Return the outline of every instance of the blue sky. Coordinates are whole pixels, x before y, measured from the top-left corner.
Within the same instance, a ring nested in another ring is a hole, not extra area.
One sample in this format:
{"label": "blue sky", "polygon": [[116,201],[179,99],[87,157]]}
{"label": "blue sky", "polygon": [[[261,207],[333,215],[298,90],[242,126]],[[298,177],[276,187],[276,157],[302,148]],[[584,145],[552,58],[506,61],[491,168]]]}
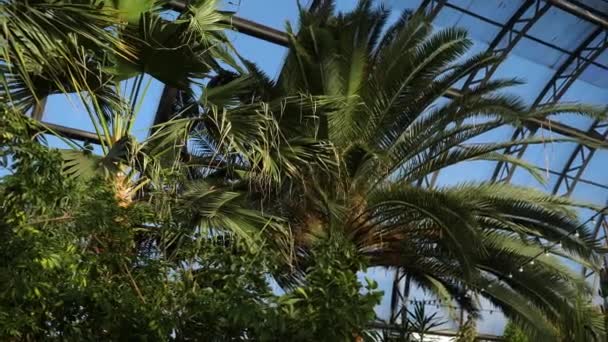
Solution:
{"label": "blue sky", "polygon": [[[529,39],[523,39],[499,68],[494,77],[519,77],[527,83],[510,91],[520,96],[528,103],[532,103],[542,88],[552,76],[557,66],[565,60],[565,54],[541,45]],[[551,9],[529,33],[535,37],[541,38],[571,51],[592,28],[587,24],[557,9]],[[297,22],[297,4],[295,0],[233,0],[224,4],[226,9],[235,10],[239,16],[259,22],[278,29],[284,29],[286,21]],[[271,76],[276,76],[286,52],[285,48],[230,31],[229,36],[237,50],[245,57],[254,61]],[[581,102],[602,105],[608,103],[608,88],[606,70],[592,66],[570,87],[562,101]],[[498,28],[451,9],[443,9],[435,21],[438,27],[460,26],[468,29],[475,42],[472,52],[485,51],[492,38],[496,35]],[[62,96],[51,96],[48,102],[44,120],[55,123],[88,130],[93,129],[84,111],[71,104]],[[530,147],[523,157],[541,167],[560,171],[573,148],[575,144],[554,145],[549,144]],[[499,22],[505,22],[519,5],[520,1],[455,0],[450,2],[464,8],[472,9]],[[490,163],[472,163],[453,167],[440,174],[439,184],[450,185],[467,180],[482,180],[491,176],[494,166]],[[135,126],[135,135],[140,139],[145,138],[155,112],[163,85],[153,79]],[[583,177],[608,186],[608,175],[606,171],[608,151],[598,151]],[[580,183],[573,195],[577,199],[602,205],[608,197],[608,191],[599,187]],[[370,274],[379,281],[381,287],[386,293],[384,302],[379,311],[382,315],[387,313],[393,274],[383,270],[373,270]],[[488,313],[492,308],[483,303],[488,311],[480,325],[482,332],[497,334],[501,332],[503,321],[500,314],[496,312]],[[540,184],[523,172],[517,171],[513,180],[516,184],[531,186],[547,191],[551,190],[556,177],[548,174],[547,185]],[[586,131],[592,120],[571,115],[559,119],[564,122]],[[382,0],[385,5],[400,9],[417,7],[421,0]],[[511,129],[497,130],[489,139],[510,139]],[[355,4],[356,0],[337,0],[338,9],[347,10]],[[608,53],[604,53],[597,59],[597,63],[608,64]],[[60,142],[54,138],[48,138],[53,146],[59,146]],[[424,297],[421,291],[414,289],[413,296]],[[543,136],[550,137],[556,135],[545,130]],[[560,22],[559,28],[555,28],[554,22]],[[302,5],[307,6],[307,1],[303,0]]]}

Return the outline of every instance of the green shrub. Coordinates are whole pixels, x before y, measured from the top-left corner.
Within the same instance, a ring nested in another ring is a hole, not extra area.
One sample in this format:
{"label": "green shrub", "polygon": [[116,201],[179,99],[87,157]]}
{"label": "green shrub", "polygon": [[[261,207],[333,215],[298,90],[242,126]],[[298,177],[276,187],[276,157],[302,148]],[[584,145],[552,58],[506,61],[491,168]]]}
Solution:
{"label": "green shrub", "polygon": [[529,342],[528,338],[525,334],[522,329],[521,329],[511,322],[509,322],[505,328],[505,330],[503,336],[505,342]]}
{"label": "green shrub", "polygon": [[61,156],[28,137],[33,128],[25,117],[4,111],[0,117],[0,154],[11,172],[0,179],[0,277],[0,340],[86,341],[91,340],[163,341],[170,340],[226,341],[243,340],[277,341],[349,341],[374,319],[374,307],[382,297],[373,280],[362,286],[356,272],[365,269],[365,261],[358,258],[353,247],[336,238],[324,240],[312,249],[307,270],[285,294],[279,295],[269,286],[269,281],[278,270],[284,269],[283,260],[260,239],[245,242],[227,234],[214,235],[195,226],[179,215],[167,216],[156,210],[153,201],[136,201],[127,206],[121,206],[113,188],[102,176],[82,181],[68,177],[63,173]]}

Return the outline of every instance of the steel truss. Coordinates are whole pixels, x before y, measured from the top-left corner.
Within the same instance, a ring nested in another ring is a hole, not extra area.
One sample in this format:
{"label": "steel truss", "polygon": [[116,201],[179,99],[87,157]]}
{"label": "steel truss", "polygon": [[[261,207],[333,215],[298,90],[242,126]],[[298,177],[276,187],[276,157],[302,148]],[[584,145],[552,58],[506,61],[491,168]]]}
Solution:
{"label": "steel truss", "polygon": [[463,89],[468,89],[476,85],[483,85],[489,80],[499,67],[500,63],[505,59],[515,46],[527,33],[532,27],[547,11],[552,5],[542,0],[529,0],[524,2],[504,26],[491,43],[488,48],[487,52],[493,54],[498,58],[498,62],[472,73],[465,82]]}
{"label": "steel truss", "polygon": [[[595,222],[595,226],[593,231],[593,235],[596,240],[602,230],[604,235],[602,239],[604,244],[604,245],[608,245],[608,215],[605,211],[599,215]],[[587,278],[595,274],[592,270],[588,272],[584,266],[582,269],[582,274]],[[607,203],[608,206],[608,200]],[[606,265],[603,266],[606,267]]]}
{"label": "steel truss", "polygon": [[[554,2],[541,0],[532,0],[524,2],[502,28],[498,34],[490,44],[487,51],[495,55],[498,59],[497,63],[472,73],[465,82],[462,91],[466,91],[472,87],[484,84],[489,81],[502,62],[539,19],[545,14]],[[595,64],[595,60],[607,46],[606,37],[602,38],[598,45],[592,45],[600,34],[605,34],[604,30],[600,28],[593,33],[568,59],[556,73],[540,94],[534,104],[533,108],[546,104],[557,102],[591,62]],[[410,279],[404,270],[397,269],[394,276],[391,300],[391,322],[395,322],[405,314],[407,299],[410,289]],[[572,185],[572,189],[581,178],[582,173],[587,165],[595,150],[581,144],[576,148],[586,152],[583,166],[574,169],[578,172],[574,177],[562,171],[560,178]],[[540,128],[554,126],[545,122],[529,122],[522,133],[517,132],[513,136],[520,139],[534,134]],[[608,126],[597,121],[587,133],[587,135],[603,141],[608,133]],[[434,187],[438,177],[438,172],[435,172],[430,179],[425,177],[421,184],[428,187]],[[508,177],[505,181],[510,181],[515,168],[509,164],[498,164],[497,169],[503,168],[508,170]],[[451,6],[444,1],[434,7],[433,12],[436,17],[441,8],[446,5],[457,10],[462,10],[455,6]],[[518,158],[522,156],[525,150],[525,145],[506,151],[511,154],[517,153]],[[461,92],[454,92],[452,96],[460,96]],[[604,128],[602,132],[597,131],[599,127]],[[492,180],[496,180],[497,170]],[[566,131],[572,128],[567,126]],[[426,0],[422,5],[427,5]]]}
{"label": "steel truss", "polygon": [[[602,28],[598,28],[590,35],[585,40],[565,62],[561,65],[533,103],[532,108],[536,108],[546,105],[553,104],[560,100],[573,83],[582,73],[590,63],[590,61],[595,60],[608,46],[608,31]],[[509,182],[512,178],[517,167],[509,163],[499,162],[496,167],[492,177],[492,181],[505,182]],[[541,128],[552,130],[551,126],[543,127],[543,125],[537,126],[525,125],[516,129],[512,136],[512,140],[519,140],[526,139],[532,136]],[[506,149],[505,154],[514,155],[518,158],[522,157],[526,150],[528,145],[524,144],[515,146]]]}
{"label": "steel truss", "polygon": [[396,268],[392,286],[390,307],[391,313],[389,322],[392,324],[400,324],[399,318],[403,319],[408,316],[406,310],[408,306],[406,305],[409,295],[411,284],[411,277],[401,268]]}
{"label": "steel truss", "polygon": [[[565,196],[570,196],[573,191],[580,180],[586,168],[596,152],[596,148],[580,144],[576,146],[576,147],[566,163],[557,181],[554,186],[552,193]],[[588,133],[600,135],[604,140],[608,139],[608,122],[603,122],[600,120],[595,120],[592,124],[588,131]]]}
{"label": "steel truss", "polygon": [[[471,73],[462,87],[462,91],[468,90],[475,86],[483,86],[488,82],[497,70],[500,65],[506,58],[520,40],[527,35],[527,33],[533,26],[547,11],[552,5],[542,0],[526,0],[510,18],[490,44],[486,52],[497,57],[497,62],[484,68],[479,69]],[[439,170],[430,177],[425,177],[422,184],[428,187],[434,187],[438,178]],[[465,10],[443,1],[442,5],[461,11]]]}

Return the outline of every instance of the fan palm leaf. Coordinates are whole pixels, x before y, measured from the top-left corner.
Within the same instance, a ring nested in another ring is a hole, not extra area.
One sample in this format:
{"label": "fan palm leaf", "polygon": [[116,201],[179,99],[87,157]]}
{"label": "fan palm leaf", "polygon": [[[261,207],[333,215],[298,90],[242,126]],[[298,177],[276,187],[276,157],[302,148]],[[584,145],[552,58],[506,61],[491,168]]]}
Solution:
{"label": "fan palm leaf", "polygon": [[[272,231],[274,235],[280,236],[281,221],[254,208],[242,207],[243,190],[219,179],[207,179],[207,187],[190,185],[186,180],[189,169],[180,167],[181,154],[188,142],[187,135],[201,120],[196,103],[181,103],[173,120],[157,126],[148,138],[138,141],[133,134],[134,122],[141,108],[152,77],[180,91],[184,98],[192,97],[196,86],[211,74],[224,71],[219,65],[241,71],[232,56],[232,47],[224,35],[226,15],[217,11],[218,1],[190,1],[186,9],[177,16],[167,15],[165,7],[170,1],[130,0],[113,0],[57,1],[53,0],[15,1],[0,2],[2,52],[0,56],[1,87],[0,96],[7,105],[24,114],[40,104],[43,98],[53,94],[63,94],[77,100],[88,115],[99,141],[99,149],[64,139],[73,148],[61,150],[64,161],[63,170],[68,176],[84,178],[103,177],[114,186],[117,203],[125,207],[137,202],[155,206],[169,216],[178,215],[185,224],[168,233],[160,228],[166,222],[150,222],[151,226],[142,228],[150,239],[142,245],[176,246],[177,241],[191,240],[204,229],[250,238],[262,231]],[[40,126],[41,131],[45,130],[43,124],[33,122],[32,126]]]}

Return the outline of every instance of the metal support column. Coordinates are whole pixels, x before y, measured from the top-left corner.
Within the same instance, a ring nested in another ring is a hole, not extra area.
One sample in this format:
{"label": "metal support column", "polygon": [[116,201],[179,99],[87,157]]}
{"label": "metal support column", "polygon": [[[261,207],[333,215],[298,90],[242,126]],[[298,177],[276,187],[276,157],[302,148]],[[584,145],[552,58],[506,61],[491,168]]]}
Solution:
{"label": "metal support column", "polygon": [[407,318],[407,305],[411,284],[411,277],[402,269],[398,267],[395,271],[395,276],[393,281],[390,306],[391,312],[389,323],[393,324],[402,324]]}
{"label": "metal support column", "polygon": [[47,97],[44,97],[37,102],[33,108],[31,117],[36,120],[40,121],[42,120],[47,101]]}

